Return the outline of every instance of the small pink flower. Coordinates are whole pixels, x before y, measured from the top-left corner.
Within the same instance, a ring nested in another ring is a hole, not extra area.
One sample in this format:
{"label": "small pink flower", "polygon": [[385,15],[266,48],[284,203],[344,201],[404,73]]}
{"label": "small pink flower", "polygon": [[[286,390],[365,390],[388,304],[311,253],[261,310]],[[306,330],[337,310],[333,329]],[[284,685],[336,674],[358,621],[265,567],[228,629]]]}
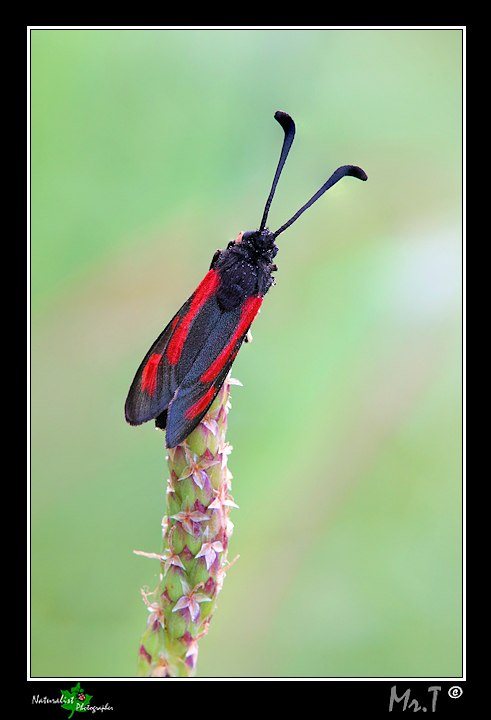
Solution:
{"label": "small pink flower", "polygon": [[185,569],[185,567],[180,559],[179,555],[175,554],[171,548],[166,549],[160,559],[164,562],[164,577],[165,577],[171,565]]}
{"label": "small pink flower", "polygon": [[178,480],[182,480],[190,476],[196,484],[202,490],[205,482],[205,481],[209,479],[206,470],[211,467],[217,464],[218,460],[214,458],[209,449],[208,448],[202,457],[198,457],[186,450],[186,454],[188,463],[181,474]]}
{"label": "small pink flower", "polygon": [[204,586],[202,582],[198,584],[191,590],[190,586],[185,581],[181,579],[181,582],[184,594],[177,602],[172,611],[173,612],[183,609],[188,608],[192,619],[195,623],[197,620],[200,612],[199,603],[205,602],[209,602],[212,600],[204,594],[196,591]]}
{"label": "small pink flower", "polygon": [[183,527],[189,534],[194,535],[194,528],[193,523],[208,521],[209,517],[200,511],[196,511],[186,510],[187,511],[182,511],[171,517],[172,519],[176,519],[181,523]]}
{"label": "small pink flower", "polygon": [[219,552],[223,552],[224,550],[222,542],[218,541],[209,541],[209,532],[208,527],[205,532],[205,537],[207,541],[203,543],[202,548],[194,558],[205,557],[206,565],[208,572]]}
{"label": "small pink flower", "polygon": [[222,509],[226,506],[227,507],[239,507],[228,494],[227,482],[224,482],[218,490],[213,490],[215,497],[208,507],[210,509]]}

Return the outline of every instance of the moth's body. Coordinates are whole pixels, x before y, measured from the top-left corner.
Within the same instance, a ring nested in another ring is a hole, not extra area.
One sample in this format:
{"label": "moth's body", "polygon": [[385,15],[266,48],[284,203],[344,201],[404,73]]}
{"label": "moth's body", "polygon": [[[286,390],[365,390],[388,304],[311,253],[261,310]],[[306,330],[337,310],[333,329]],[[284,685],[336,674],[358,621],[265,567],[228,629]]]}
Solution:
{"label": "moth's body", "polygon": [[266,220],[279,177],[294,138],[295,128],[293,121],[286,113],[276,112],[275,117],[286,132],[279,161],[260,227],[257,231],[242,232],[222,250],[217,250],[213,257],[209,271],[190,298],[186,301],[151,347],[141,364],[130,388],[125,406],[126,420],[132,425],[138,425],[155,418],[156,427],[166,430],[166,447],[174,447],[182,442],[199,424],[219,391],[259,309],[265,295],[274,283],[273,273],[277,268],[273,261],[278,251],[275,238],[286,229],[331,186],[344,176],[351,175],[366,181],[366,173],[356,166],[341,166],[310,200],[286,223],[274,233],[266,229]]}
{"label": "moth's body", "polygon": [[236,240],[230,242],[225,250],[219,250],[215,253],[210,268],[215,270],[220,278],[220,284],[217,290],[217,299],[220,307],[225,311],[231,310],[239,306],[249,297],[256,295],[263,297],[274,283],[272,273],[278,268],[272,262],[278,251],[273,234],[266,228],[263,232],[249,232],[240,233]]}

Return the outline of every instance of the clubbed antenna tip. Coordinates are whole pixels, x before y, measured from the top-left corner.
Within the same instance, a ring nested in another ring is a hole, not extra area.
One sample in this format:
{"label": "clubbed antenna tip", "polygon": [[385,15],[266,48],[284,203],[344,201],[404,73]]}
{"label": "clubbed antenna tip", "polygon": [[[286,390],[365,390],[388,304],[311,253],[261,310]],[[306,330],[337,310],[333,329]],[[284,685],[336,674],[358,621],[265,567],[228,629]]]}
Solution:
{"label": "clubbed antenna tip", "polygon": [[[281,111],[277,111],[274,116],[284,130],[285,135],[281,152],[270,193],[265,208],[259,230],[261,233],[265,228],[270,207],[276,188],[277,184],[288,155],[295,136],[295,125],[293,120],[290,115]],[[342,178],[346,176],[351,176],[366,182],[368,178],[367,174],[359,167],[352,165],[346,165],[338,168],[312,198],[296,212],[294,216],[277,230],[273,235],[275,238],[294,223],[300,216],[304,212],[320,198],[325,192]]]}

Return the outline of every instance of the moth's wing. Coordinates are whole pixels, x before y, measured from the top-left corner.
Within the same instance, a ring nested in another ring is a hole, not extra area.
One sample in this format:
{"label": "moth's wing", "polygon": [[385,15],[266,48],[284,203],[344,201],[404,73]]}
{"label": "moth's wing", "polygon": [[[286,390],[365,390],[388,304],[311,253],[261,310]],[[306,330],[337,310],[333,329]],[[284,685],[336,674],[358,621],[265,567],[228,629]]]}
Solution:
{"label": "moth's wing", "polygon": [[[132,425],[139,425],[154,418],[167,407],[176,389],[172,387],[169,371],[164,359],[166,349],[174,331],[174,323],[179,314],[177,313],[150,348],[137,371],[129,391],[125,405],[125,416],[128,423]],[[186,305],[179,311],[180,313]]]}
{"label": "moth's wing", "polygon": [[179,386],[190,370],[205,341],[212,333],[222,314],[216,298],[216,290],[219,284],[219,276],[214,270],[210,270],[196,290],[179,310],[153,344],[138,369],[129,391],[125,406],[126,420],[133,425],[138,425],[155,418],[165,412]]}
{"label": "moth's wing", "polygon": [[166,428],[166,447],[174,447],[179,444],[195,429],[206,413],[220,389],[259,309],[263,298],[257,295],[246,299],[243,304],[232,310],[220,313],[212,329],[203,340],[202,346],[192,365],[180,383],[165,414],[157,420],[157,426]]}

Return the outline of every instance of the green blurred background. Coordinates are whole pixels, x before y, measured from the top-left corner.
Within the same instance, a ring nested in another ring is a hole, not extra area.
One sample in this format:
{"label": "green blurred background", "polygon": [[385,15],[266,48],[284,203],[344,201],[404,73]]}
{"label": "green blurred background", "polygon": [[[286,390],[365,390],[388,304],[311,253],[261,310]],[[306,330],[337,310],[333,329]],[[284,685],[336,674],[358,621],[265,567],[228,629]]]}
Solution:
{"label": "green blurred background", "polygon": [[159,564],[133,554],[132,550],[159,551],[167,474],[163,436],[150,424],[132,429],[124,422],[123,405],[131,380],[148,347],[205,274],[214,251],[245,230],[258,227],[284,137],[272,114],[280,108],[294,116],[298,132],[269,216],[270,228],[277,229],[312,195],[338,165],[352,163],[365,168],[370,181],[342,180],[279,239],[277,284],[268,295],[253,328],[254,342],[242,348],[232,371],[244,388],[234,388],[228,439],[232,444],[233,495],[240,508],[230,514],[235,526],[228,557],[241,559],[229,570],[207,638],[201,640],[197,674],[202,677],[297,677],[460,676],[461,671],[461,285],[462,31],[452,30],[32,30],[31,35],[32,205],[31,248],[32,332],[31,517],[32,611],[31,672],[33,676],[135,676],[138,645],[148,616],[139,587],[155,588]]}

